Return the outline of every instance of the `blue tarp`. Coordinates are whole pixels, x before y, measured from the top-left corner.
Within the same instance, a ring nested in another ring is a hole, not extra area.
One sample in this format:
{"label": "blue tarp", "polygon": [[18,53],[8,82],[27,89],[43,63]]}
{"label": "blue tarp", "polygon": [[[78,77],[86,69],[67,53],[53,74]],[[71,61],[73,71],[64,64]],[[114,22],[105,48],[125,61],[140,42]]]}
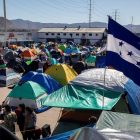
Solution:
{"label": "blue tarp", "polygon": [[140,115],[140,87],[133,82],[133,81],[129,79],[125,85],[124,87],[125,91],[127,91],[128,92],[127,97],[128,102],[131,109],[132,113],[139,115]]}
{"label": "blue tarp", "polygon": [[61,85],[56,82],[53,78],[46,74],[42,73],[37,73],[39,74],[35,74],[35,75],[31,77],[32,78],[28,80],[31,81],[32,81],[37,83],[45,89],[48,94],[50,94],[55,91],[56,91],[62,87]]}
{"label": "blue tarp", "polygon": [[96,68],[105,68],[105,57],[100,59],[96,62],[96,65],[95,63]]}
{"label": "blue tarp", "polygon": [[19,83],[25,81],[29,81],[30,78],[38,72],[29,71],[31,72],[29,72],[23,76],[21,80],[20,79]]}
{"label": "blue tarp", "polygon": [[42,106],[42,107],[35,110],[36,113],[41,113],[45,111],[50,109],[51,107]]}
{"label": "blue tarp", "polygon": [[[61,134],[55,135],[54,136],[41,139],[42,140],[68,140],[72,133],[76,131],[78,129],[74,129],[76,130],[69,131]],[[90,124],[92,125],[84,126],[87,127],[94,127],[95,124]]]}

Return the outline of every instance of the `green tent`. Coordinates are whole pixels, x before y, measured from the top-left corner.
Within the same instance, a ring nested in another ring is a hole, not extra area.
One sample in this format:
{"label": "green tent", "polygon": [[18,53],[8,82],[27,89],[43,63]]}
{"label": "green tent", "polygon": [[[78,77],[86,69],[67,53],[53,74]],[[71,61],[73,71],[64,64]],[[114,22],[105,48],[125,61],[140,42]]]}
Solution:
{"label": "green tent", "polygon": [[40,107],[41,107],[42,103],[41,105],[41,98],[43,98],[47,96],[47,94],[44,88],[35,82],[29,81],[27,82],[26,82],[20,85],[16,85],[13,90],[9,93],[5,101],[5,104],[9,104],[13,107],[19,107],[17,106],[21,103],[25,103],[26,106],[30,106],[34,109],[36,109]]}
{"label": "green tent", "polygon": [[1,66],[0,64],[0,68],[2,68],[6,67],[6,64],[2,64]]}
{"label": "green tent", "polygon": [[58,64],[59,63],[56,59],[52,58],[48,59],[50,60],[52,66],[53,65]]}
{"label": "green tent", "polygon": [[74,48],[72,51],[72,52],[76,52],[80,51],[80,49],[75,47]]}
{"label": "green tent", "polygon": [[[106,75],[105,79],[106,83],[105,88],[103,83],[104,79],[104,69],[91,69],[84,72],[77,76],[67,84],[67,85],[48,96],[44,98],[43,102],[43,106],[49,106],[65,108],[84,109],[99,110],[103,110],[101,109],[107,110],[111,110],[114,105],[120,100],[121,96],[124,91],[124,85],[128,79],[128,78],[124,76],[121,72],[115,70],[107,69],[106,71]],[[104,92],[103,93],[103,88],[104,88]]]}
{"label": "green tent", "polygon": [[63,51],[65,51],[68,47],[69,46],[63,45],[59,45],[58,48],[59,49]]}
{"label": "green tent", "polygon": [[29,64],[33,61],[27,61],[26,64],[29,65],[31,65]]}
{"label": "green tent", "polygon": [[85,61],[85,62],[90,63],[95,63],[95,61],[96,57],[94,56],[89,56]]}
{"label": "green tent", "polygon": [[108,111],[103,111],[100,117],[99,118],[98,122],[96,124],[95,128],[98,129],[103,129],[108,128],[118,130],[125,131],[136,132],[140,132],[140,115],[129,114],[123,113],[114,112]]}
{"label": "green tent", "polygon": [[45,52],[45,53],[47,56],[48,57],[52,58],[52,56],[49,52]]}

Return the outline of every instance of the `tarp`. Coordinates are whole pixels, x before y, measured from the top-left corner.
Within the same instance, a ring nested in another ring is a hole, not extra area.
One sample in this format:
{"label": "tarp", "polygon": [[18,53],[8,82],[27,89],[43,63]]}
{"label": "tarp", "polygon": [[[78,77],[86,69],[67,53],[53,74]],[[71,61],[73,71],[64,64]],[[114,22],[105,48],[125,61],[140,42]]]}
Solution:
{"label": "tarp", "polygon": [[59,64],[61,63],[54,65],[48,68],[45,72],[45,73],[49,75],[61,85],[64,86],[70,81],[77,76],[77,74],[74,69],[73,69],[69,66],[65,64]]}
{"label": "tarp", "polygon": [[125,88],[124,86],[125,92],[126,90],[128,94],[127,95],[127,100],[131,109],[131,111],[135,114],[140,115],[140,87],[133,82],[133,81],[129,79],[125,85]]}
{"label": "tarp", "polygon": [[[75,130],[73,130],[60,134],[56,135],[46,138],[40,139],[43,140],[68,140],[71,134],[77,130],[76,128]],[[86,127],[94,127],[94,124],[89,125],[85,126]]]}
{"label": "tarp", "polygon": [[48,96],[44,98],[43,102],[43,106],[48,106],[64,108],[82,109],[96,109],[103,110],[101,109],[109,110],[113,107],[120,98],[121,97],[121,93],[109,91],[105,90],[104,93],[104,108],[103,105],[103,91],[102,89],[98,89],[96,88],[79,86],[71,85],[67,84],[69,85],[67,85],[53,93]]}
{"label": "tarp", "polygon": [[105,68],[105,57],[102,58],[97,61],[96,62],[95,64],[96,68]]}
{"label": "tarp", "polygon": [[56,82],[53,78],[46,74],[40,73],[34,75],[28,80],[31,81],[32,81],[37,83],[45,89],[48,94],[52,93],[52,92],[56,91],[62,87],[61,85]]}
{"label": "tarp", "polygon": [[136,132],[140,132],[140,118],[139,120],[140,116],[139,115],[135,115],[131,114],[122,113],[107,111],[103,111],[99,118],[99,119],[95,127],[97,129],[103,129],[108,128],[118,130],[125,131]]}

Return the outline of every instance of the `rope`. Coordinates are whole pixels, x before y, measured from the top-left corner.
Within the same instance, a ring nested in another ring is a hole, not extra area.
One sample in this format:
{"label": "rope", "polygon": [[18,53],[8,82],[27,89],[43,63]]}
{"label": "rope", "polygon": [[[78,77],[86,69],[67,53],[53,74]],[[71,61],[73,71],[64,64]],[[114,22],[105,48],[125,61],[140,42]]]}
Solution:
{"label": "rope", "polygon": [[[12,132],[15,133],[20,133],[22,132],[33,131],[37,129],[32,129],[30,130],[20,131]],[[68,110],[68,111],[64,113],[61,117],[67,114],[67,113],[71,111],[72,110]],[[52,123],[56,121],[56,120],[59,121],[57,120],[60,118],[56,119],[50,123]],[[55,129],[54,127],[53,131]],[[61,109],[60,111],[62,111]],[[60,115],[59,114],[59,116],[60,116]]]}

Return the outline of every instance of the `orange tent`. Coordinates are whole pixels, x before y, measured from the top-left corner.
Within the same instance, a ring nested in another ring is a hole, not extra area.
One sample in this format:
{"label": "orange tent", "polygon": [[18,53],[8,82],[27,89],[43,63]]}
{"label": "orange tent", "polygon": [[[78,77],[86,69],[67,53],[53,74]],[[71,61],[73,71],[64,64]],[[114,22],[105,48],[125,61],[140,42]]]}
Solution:
{"label": "orange tent", "polygon": [[26,50],[20,54],[21,58],[23,55],[25,59],[32,59],[36,56],[29,50]]}
{"label": "orange tent", "polygon": [[55,50],[59,51],[62,56],[63,52],[63,51],[59,49],[55,49]]}
{"label": "orange tent", "polygon": [[18,49],[17,45],[10,45],[10,49]]}
{"label": "orange tent", "polygon": [[46,54],[43,52],[39,52],[39,54]]}
{"label": "orange tent", "polygon": [[32,49],[29,49],[29,52],[30,50],[33,54],[37,54],[36,50]]}

